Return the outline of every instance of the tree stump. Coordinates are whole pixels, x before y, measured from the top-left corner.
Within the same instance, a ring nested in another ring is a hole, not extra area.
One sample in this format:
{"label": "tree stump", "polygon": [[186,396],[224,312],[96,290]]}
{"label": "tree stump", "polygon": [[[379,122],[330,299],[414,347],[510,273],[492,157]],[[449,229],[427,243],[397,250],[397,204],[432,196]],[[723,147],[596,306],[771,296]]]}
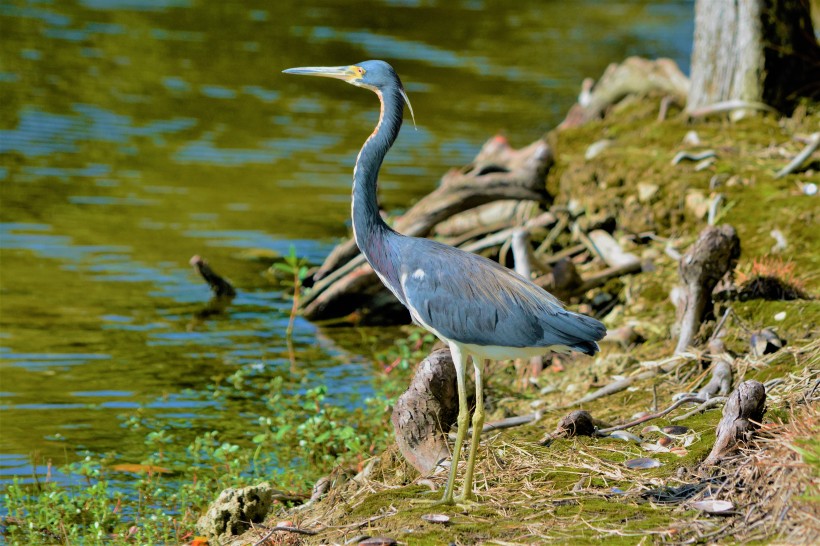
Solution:
{"label": "tree stump", "polygon": [[740,442],[746,442],[757,429],[764,416],[766,396],[765,387],[759,381],[747,380],[739,385],[737,389],[730,395],[723,410],[723,416],[717,427],[717,435],[715,443],[710,453],[703,462],[701,466],[711,466],[719,464],[721,459],[735,450]]}
{"label": "tree stump", "polygon": [[407,391],[399,397],[394,407],[391,419],[394,427],[399,448],[407,461],[421,473],[425,475],[433,471],[441,460],[447,459],[450,455],[447,440],[446,432],[456,420],[458,412],[456,373],[449,349],[437,349],[421,362]]}
{"label": "tree stump", "polygon": [[808,1],[764,0],[697,0],[695,7],[695,30],[691,64],[691,81],[687,103],[687,112],[724,101],[764,102],[786,113],[790,113],[800,96],[817,97],[820,92],[820,50],[813,31]]}

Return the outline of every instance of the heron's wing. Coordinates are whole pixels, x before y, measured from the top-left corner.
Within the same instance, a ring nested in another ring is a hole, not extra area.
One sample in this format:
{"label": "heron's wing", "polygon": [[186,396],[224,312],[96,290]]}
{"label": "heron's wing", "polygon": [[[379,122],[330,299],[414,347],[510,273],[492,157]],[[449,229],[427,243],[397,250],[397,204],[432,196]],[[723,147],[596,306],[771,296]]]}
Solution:
{"label": "heron's wing", "polygon": [[564,345],[588,352],[590,343],[602,338],[606,330],[597,320],[565,310],[558,300],[533,283],[491,260],[427,240],[413,239],[408,248],[403,249],[402,287],[406,300],[417,320],[434,329],[443,337],[465,343],[514,347],[534,347],[556,345]]}

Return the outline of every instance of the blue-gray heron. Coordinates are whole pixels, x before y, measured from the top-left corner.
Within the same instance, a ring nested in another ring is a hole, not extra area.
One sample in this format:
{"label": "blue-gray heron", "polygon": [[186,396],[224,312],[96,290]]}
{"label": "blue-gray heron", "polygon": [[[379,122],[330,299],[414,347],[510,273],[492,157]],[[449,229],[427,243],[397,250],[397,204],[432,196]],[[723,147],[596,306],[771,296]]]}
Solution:
{"label": "blue-gray heron", "polygon": [[375,92],[381,103],[379,122],[359,152],[354,169],[352,197],[352,214],[354,237],[358,246],[385,286],[406,306],[414,320],[449,345],[456,370],[459,408],[458,427],[449,476],[441,502],[449,504],[454,502],[453,488],[461,449],[467,433],[469,416],[465,379],[468,355],[472,357],[475,371],[476,405],[472,421],[473,432],[461,499],[467,501],[474,499],[472,483],[476,454],[484,419],[482,384],[482,361],[528,358],[552,351],[566,352],[572,349],[592,356],[598,349],[597,342],[607,333],[604,325],[595,319],[566,310],[556,298],[535,284],[493,261],[428,239],[403,236],[389,227],[380,216],[377,199],[377,177],[383,159],[397,137],[403,120],[404,101],[412,108],[398,76],[392,67],[383,61],[373,60],[343,67],[306,67],[286,69],[285,73],[336,78]]}

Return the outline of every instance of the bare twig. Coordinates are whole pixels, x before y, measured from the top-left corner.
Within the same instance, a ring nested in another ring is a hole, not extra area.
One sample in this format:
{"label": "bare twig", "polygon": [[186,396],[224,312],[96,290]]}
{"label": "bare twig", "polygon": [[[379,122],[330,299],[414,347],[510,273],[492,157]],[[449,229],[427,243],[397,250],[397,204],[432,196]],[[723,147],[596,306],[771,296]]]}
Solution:
{"label": "bare twig", "polygon": [[817,150],[820,145],[820,132],[816,132],[811,135],[806,146],[795,158],[779,171],[775,174],[775,178],[779,179],[799,169],[808,158]]}
{"label": "bare twig", "polygon": [[659,412],[646,415],[624,424],[598,430],[596,434],[600,436],[605,436],[615,431],[628,429],[648,421],[662,417],[673,411],[685,403],[700,403],[704,401],[700,398],[696,397],[686,397],[680,399],[665,409]]}
{"label": "bare twig", "polygon": [[650,370],[615,381],[575,401],[563,406],[558,409],[566,408],[587,403],[600,398],[614,394],[623,390],[630,386],[634,382],[650,378],[656,375],[656,370]]}
{"label": "bare twig", "polygon": [[704,401],[697,407],[682,415],[671,418],[670,421],[675,422],[681,421],[686,419],[713,407],[725,402],[728,397],[722,396],[716,396]]}
{"label": "bare twig", "polygon": [[290,526],[278,525],[268,530],[267,534],[255,542],[253,546],[260,546],[266,542],[274,533],[279,531],[283,531],[312,536],[318,534],[318,531],[312,531]]}

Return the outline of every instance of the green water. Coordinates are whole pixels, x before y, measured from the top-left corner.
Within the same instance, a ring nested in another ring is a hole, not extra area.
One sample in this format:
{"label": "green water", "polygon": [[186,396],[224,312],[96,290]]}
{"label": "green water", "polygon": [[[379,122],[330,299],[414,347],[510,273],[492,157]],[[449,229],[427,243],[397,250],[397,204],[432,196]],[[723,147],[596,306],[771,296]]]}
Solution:
{"label": "green water", "polygon": [[[32,472],[31,456],[61,464],[85,453],[116,453],[125,461],[141,461],[145,434],[124,425],[136,413],[189,434],[218,429],[231,441],[247,440],[241,424],[267,412],[263,401],[215,402],[208,389],[213,377],[225,376],[242,367],[255,367],[260,378],[290,368],[284,336],[290,303],[264,274],[267,264],[241,257],[246,248],[286,252],[291,245],[316,264],[349,229],[349,186],[354,158],[377,117],[377,100],[367,92],[338,82],[281,75],[281,70],[291,66],[348,64],[370,58],[388,59],[401,74],[416,113],[417,129],[405,127],[383,170],[381,197],[386,209],[402,209],[433,188],[445,170],[465,164],[489,136],[502,131],[516,147],[526,145],[559,122],[577,94],[581,80],[630,55],[668,56],[688,67],[693,12],[691,2],[493,1],[439,1],[388,0],[365,2],[139,0],[21,1],[0,3],[0,261],[0,482]],[[294,346],[296,364],[308,374],[307,387],[328,382],[333,402],[352,407],[374,392],[373,331],[323,329],[297,319]],[[239,296],[224,314],[198,320],[210,292],[186,263],[198,253],[237,285]]]}

